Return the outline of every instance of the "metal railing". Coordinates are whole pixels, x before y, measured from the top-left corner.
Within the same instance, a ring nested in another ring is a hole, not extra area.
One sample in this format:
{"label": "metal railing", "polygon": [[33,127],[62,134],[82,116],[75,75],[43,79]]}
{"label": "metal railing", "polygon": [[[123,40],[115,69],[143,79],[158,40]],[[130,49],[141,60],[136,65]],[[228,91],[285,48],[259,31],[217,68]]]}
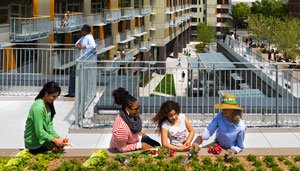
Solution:
{"label": "metal railing", "polygon": [[[75,119],[75,123],[78,127],[80,121],[83,121],[84,118],[89,117],[85,115],[92,104],[92,103],[95,98],[97,93],[96,91],[97,79],[96,81],[97,75],[97,70],[96,65],[97,67],[96,58],[97,54],[95,49],[91,49],[81,56],[76,60],[76,83],[75,90],[76,88],[75,95],[75,113],[76,111]],[[92,112],[94,112],[93,109]]]}
{"label": "metal railing", "polygon": [[150,6],[145,6],[141,8],[141,10],[140,14],[145,16],[150,15],[152,11],[152,7]]}
{"label": "metal railing", "polygon": [[71,68],[74,63],[75,59],[79,57],[79,51],[75,49],[73,44],[54,44],[28,44],[30,43],[22,44],[18,43],[13,47],[0,47],[0,95],[36,95],[45,83],[49,81],[56,81],[61,85],[62,89],[62,93],[66,93],[69,82],[69,73]]}
{"label": "metal railing", "polygon": [[[81,29],[83,21],[83,14],[80,12],[71,12],[73,13],[65,14],[55,14],[54,21],[53,31],[56,33],[65,33],[78,31]],[[67,15],[66,17],[64,16]]]}
{"label": "metal railing", "polygon": [[121,13],[122,19],[127,20],[129,20],[133,18],[134,16],[134,8],[132,7],[125,7],[127,8],[123,8],[121,9]]}
{"label": "metal railing", "polygon": [[[98,91],[101,95],[96,107],[99,111],[100,115],[95,114],[93,117],[94,121],[93,126],[112,126],[116,112],[120,107],[115,104],[111,95],[113,90],[119,87],[124,87],[133,95],[138,98],[141,115],[144,119],[143,125],[149,127],[155,126],[149,120],[158,110],[161,104],[167,100],[174,100],[180,103],[182,113],[186,113],[191,120],[193,126],[205,126],[213,117],[218,110],[214,109],[213,105],[221,102],[221,95],[227,93],[232,93],[236,95],[240,106],[244,109],[244,118],[249,126],[300,126],[300,98],[300,85],[295,83],[291,89],[284,86],[284,80],[283,75],[288,70],[282,70],[276,67],[268,73],[264,73],[260,68],[249,68],[244,66],[249,63],[233,63],[237,68],[217,68],[217,63],[210,63],[207,68],[200,61],[192,64],[199,67],[192,67],[183,63],[181,67],[176,66],[177,62],[168,63],[156,61],[155,67],[152,62],[145,62],[133,61],[130,63],[118,60],[118,62],[108,61],[98,61],[97,74]],[[186,77],[182,77],[183,70],[186,74]],[[83,124],[82,127],[90,127]],[[222,63],[224,67],[227,63]],[[113,65],[105,65],[109,63]],[[292,80],[285,80],[290,82]]]}
{"label": "metal railing", "polygon": [[[139,52],[136,48],[127,52],[128,59],[113,61],[99,61],[87,60],[91,58],[95,59],[95,52],[88,53],[79,59],[78,50],[66,47],[75,45],[21,44],[16,44],[16,47],[0,47],[0,95],[36,95],[47,81],[57,81],[62,88],[62,94],[66,93],[69,83],[69,73],[76,62],[76,71],[76,96],[76,124],[83,127],[87,112],[92,103],[96,104],[95,109],[102,115],[96,115],[92,109],[93,125],[106,125],[111,126],[111,121],[102,118],[116,117],[105,112],[120,109],[114,103],[111,92],[118,87],[124,87],[133,95],[138,98],[141,107],[140,110],[145,126],[153,127],[149,120],[157,111],[162,103],[167,100],[174,100],[180,103],[182,113],[188,114],[194,126],[205,126],[213,117],[217,110],[213,108],[213,105],[220,102],[220,96],[225,93],[232,93],[237,95],[239,104],[244,110],[244,117],[248,126],[300,126],[300,83],[296,73],[294,77],[285,77],[289,72],[300,73],[299,64],[289,63],[272,63],[256,61],[252,61],[229,63],[236,68],[227,68],[228,63],[222,63],[222,67],[217,67],[220,63],[215,62],[204,65],[198,58],[188,58],[189,63],[182,62],[181,67],[177,66],[177,60],[164,62],[154,61],[143,62],[134,60],[134,55]],[[99,93],[99,100],[93,101]],[[232,50],[237,50],[237,46],[233,46]],[[185,78],[181,75],[184,70]],[[295,67],[286,67],[288,64]]]}
{"label": "metal railing", "polygon": [[50,17],[48,16],[36,16],[38,17],[26,18],[19,18],[11,17],[10,22],[10,39],[14,42],[20,42],[37,40],[38,39],[48,37],[50,30]]}
{"label": "metal railing", "polygon": [[115,23],[120,21],[121,19],[121,9],[104,9],[103,12],[104,21],[107,23]]}

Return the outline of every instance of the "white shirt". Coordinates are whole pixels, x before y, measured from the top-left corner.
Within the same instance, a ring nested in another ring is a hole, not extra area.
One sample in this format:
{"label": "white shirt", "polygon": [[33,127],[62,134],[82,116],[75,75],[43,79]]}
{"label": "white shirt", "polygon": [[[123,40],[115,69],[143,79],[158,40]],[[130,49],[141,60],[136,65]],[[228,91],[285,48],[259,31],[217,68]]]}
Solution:
{"label": "white shirt", "polygon": [[178,118],[180,121],[180,125],[176,126],[171,124],[168,120],[164,121],[162,125],[162,128],[166,128],[164,129],[168,130],[168,137],[170,141],[170,144],[177,146],[182,146],[184,141],[186,140],[188,136],[188,132],[186,128],[185,119],[185,115],[183,114],[179,114]]}
{"label": "white shirt", "polygon": [[95,48],[96,48],[96,44],[94,39],[92,35],[90,34],[89,34],[85,36],[80,38],[76,43],[75,45],[80,44],[82,47],[82,45],[86,45],[86,48],[85,49],[81,49],[80,54],[82,56],[89,50]]}

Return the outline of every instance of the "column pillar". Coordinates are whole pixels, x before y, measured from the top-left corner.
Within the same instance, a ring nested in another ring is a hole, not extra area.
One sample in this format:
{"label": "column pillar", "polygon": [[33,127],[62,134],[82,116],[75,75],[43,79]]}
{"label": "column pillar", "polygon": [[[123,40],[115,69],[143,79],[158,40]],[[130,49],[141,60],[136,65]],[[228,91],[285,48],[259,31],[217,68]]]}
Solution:
{"label": "column pillar", "polygon": [[174,41],[173,48],[173,56],[174,58],[178,58],[178,51],[180,51],[180,44],[179,39],[177,36]]}

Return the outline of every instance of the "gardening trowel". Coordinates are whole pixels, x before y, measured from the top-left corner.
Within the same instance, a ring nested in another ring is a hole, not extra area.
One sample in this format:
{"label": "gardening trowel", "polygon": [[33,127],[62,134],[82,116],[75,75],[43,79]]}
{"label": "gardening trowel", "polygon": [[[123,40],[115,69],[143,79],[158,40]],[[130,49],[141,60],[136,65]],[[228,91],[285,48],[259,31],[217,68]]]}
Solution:
{"label": "gardening trowel", "polygon": [[190,158],[194,155],[197,155],[198,151],[199,153],[200,148],[198,143],[194,142],[192,145],[190,152],[189,151],[188,155],[183,162],[185,164],[187,164],[188,163]]}

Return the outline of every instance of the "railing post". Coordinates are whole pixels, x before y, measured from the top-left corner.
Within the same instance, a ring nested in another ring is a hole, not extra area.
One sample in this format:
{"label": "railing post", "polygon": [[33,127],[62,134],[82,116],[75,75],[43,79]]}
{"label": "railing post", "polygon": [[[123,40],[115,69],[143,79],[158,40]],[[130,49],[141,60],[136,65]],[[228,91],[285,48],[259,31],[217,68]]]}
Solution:
{"label": "railing post", "polygon": [[279,113],[278,108],[279,110],[278,103],[278,97],[279,99],[278,94],[279,84],[278,80],[279,82],[279,74],[278,65],[275,65],[276,71],[276,89],[275,87],[276,91],[276,98],[275,102],[276,114],[276,127],[278,127],[278,111]]}
{"label": "railing post", "polygon": [[80,104],[81,100],[80,93],[81,88],[80,79],[80,68],[81,66],[80,61],[76,61],[75,68],[76,72],[75,81],[75,126],[78,127],[79,127],[79,122],[80,118],[79,117],[81,114]]}

